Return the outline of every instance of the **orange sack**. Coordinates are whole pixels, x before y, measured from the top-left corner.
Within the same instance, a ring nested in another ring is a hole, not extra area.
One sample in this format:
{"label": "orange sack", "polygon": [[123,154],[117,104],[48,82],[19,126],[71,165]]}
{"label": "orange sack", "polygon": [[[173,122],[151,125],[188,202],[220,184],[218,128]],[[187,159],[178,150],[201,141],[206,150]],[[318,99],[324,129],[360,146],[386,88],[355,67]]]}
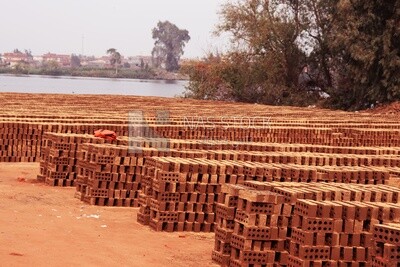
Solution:
{"label": "orange sack", "polygon": [[95,130],[94,135],[95,137],[99,137],[108,140],[116,140],[117,136],[115,132],[113,131],[100,129],[96,131]]}

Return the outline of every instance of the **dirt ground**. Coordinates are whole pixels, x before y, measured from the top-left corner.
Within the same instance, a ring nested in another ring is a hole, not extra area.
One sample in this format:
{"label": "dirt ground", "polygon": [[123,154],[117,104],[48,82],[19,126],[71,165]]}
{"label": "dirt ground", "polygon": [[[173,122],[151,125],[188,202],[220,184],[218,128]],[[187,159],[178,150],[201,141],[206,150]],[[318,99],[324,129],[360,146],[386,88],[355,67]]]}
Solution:
{"label": "dirt ground", "polygon": [[102,207],[92,206],[86,204],[73,197],[75,188],[50,187],[34,182],[39,169],[39,163],[0,163],[0,266],[117,266],[192,266],[219,266],[212,263],[210,254],[214,244],[214,234],[194,233],[187,232],[175,233],[156,232],[136,222],[137,209],[131,208]]}

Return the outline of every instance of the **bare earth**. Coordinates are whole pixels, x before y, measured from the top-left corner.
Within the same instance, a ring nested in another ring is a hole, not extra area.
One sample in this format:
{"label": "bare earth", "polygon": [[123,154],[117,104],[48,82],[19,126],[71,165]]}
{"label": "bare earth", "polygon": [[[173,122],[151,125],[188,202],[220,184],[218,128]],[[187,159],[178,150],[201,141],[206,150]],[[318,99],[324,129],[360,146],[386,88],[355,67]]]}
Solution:
{"label": "bare earth", "polygon": [[9,266],[126,266],[218,266],[211,262],[211,253],[214,242],[214,234],[194,233],[187,232],[175,233],[156,232],[136,222],[137,209],[130,208],[100,207],[88,205],[73,197],[75,188],[55,188],[35,183],[35,179],[39,169],[39,163],[0,163],[0,266]]}

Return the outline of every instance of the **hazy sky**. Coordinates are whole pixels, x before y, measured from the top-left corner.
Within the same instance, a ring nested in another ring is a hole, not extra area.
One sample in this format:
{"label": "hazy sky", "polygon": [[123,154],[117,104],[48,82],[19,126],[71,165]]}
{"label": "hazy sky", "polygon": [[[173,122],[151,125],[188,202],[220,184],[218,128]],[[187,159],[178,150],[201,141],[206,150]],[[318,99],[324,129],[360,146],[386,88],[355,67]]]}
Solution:
{"label": "hazy sky", "polygon": [[0,26],[0,53],[9,52],[16,48],[21,50],[31,49],[33,54],[38,55],[49,52],[62,53],[68,54],[73,53],[80,54],[82,50],[82,36],[84,36],[83,41],[84,54],[102,56],[108,48],[114,47],[124,55],[150,55],[154,41],[151,36],[151,31],[159,21],[169,20],[180,28],[188,29],[191,39],[185,49],[184,57],[199,57],[214,47],[222,48],[227,41],[212,36],[212,32],[219,18],[217,13],[221,4],[227,0],[88,0],[0,0],[1,5]]}

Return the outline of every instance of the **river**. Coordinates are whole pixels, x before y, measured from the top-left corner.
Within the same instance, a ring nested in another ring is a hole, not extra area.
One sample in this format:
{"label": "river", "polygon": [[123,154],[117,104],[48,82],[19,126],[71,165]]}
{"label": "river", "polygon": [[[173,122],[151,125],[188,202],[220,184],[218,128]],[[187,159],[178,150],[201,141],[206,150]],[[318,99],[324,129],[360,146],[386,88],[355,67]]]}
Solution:
{"label": "river", "polygon": [[40,93],[69,94],[103,94],[126,95],[151,96],[172,97],[180,95],[184,92],[187,81],[146,80],[124,79],[97,78],[81,77],[66,77],[40,76],[32,75],[26,76],[0,75],[0,92]]}

